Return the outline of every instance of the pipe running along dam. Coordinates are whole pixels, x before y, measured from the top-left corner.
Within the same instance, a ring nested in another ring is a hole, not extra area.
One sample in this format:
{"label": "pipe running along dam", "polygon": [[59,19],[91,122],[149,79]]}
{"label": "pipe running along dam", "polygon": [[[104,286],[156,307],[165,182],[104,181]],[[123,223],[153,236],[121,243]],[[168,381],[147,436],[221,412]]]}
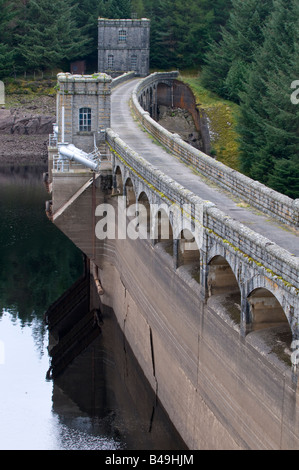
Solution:
{"label": "pipe running along dam", "polygon": [[299,202],[276,192],[224,165],[160,126],[157,121],[159,106],[180,107],[182,102],[182,85],[176,72],[151,74],[142,79],[129,72],[115,79],[104,73],[89,75],[58,74],[57,111],[56,123],[48,145],[48,173],[43,177],[52,198],[45,207],[49,218],[83,252],[85,259],[85,273],[47,312],[46,317],[51,338],[51,367],[48,374],[54,377],[105,328],[105,317],[114,313],[122,331],[156,396],[189,449],[299,449],[298,363],[299,353]]}

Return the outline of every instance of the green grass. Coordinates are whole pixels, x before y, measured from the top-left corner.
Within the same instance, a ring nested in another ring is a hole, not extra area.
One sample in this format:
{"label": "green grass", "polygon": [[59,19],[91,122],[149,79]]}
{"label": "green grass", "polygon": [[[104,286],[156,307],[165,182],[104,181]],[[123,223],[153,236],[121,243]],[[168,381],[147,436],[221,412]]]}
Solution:
{"label": "green grass", "polygon": [[5,85],[5,91],[6,95],[48,95],[52,96],[56,95],[56,91],[55,87],[57,83],[57,70],[50,72],[38,73],[34,75],[21,76],[13,77],[6,78],[3,80]]}
{"label": "green grass", "polygon": [[238,135],[235,129],[238,115],[238,105],[229,101],[222,99],[202,86],[199,74],[192,72],[181,72],[179,78],[191,88],[196,99],[197,107],[205,112],[209,121],[212,155],[220,161],[230,167],[239,170],[239,155],[237,139]]}

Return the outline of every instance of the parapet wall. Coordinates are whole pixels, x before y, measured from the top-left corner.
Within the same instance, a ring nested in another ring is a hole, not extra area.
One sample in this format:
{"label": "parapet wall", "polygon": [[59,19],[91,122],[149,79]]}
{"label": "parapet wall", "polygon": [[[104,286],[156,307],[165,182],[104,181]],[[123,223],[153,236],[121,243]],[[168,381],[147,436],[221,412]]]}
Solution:
{"label": "parapet wall", "polygon": [[183,161],[225,189],[243,199],[251,205],[291,226],[299,227],[299,199],[294,200],[265,186],[257,181],[255,181],[235,170],[230,168],[183,141],[179,136],[166,130],[150,117],[149,113],[142,108],[139,103],[139,98],[144,91],[159,83],[169,80],[173,80],[177,78],[179,72],[172,72],[168,73],[155,73],[149,76],[138,83],[132,94],[132,101],[134,112],[144,127],[160,142]]}
{"label": "parapet wall", "polygon": [[131,72],[127,72],[113,79],[111,83],[111,89],[113,89],[117,86],[127,81],[132,79],[136,76],[136,72],[132,71]]}
{"label": "parapet wall", "polygon": [[[299,269],[299,263],[298,258],[293,257],[289,252],[230,217],[220,210],[211,202],[204,201],[193,193],[186,189],[156,168],[127,146],[117,135],[113,130],[107,128],[106,139],[111,149],[119,159],[123,160],[130,170],[134,172],[134,176],[143,180],[166,201],[170,201],[179,205],[185,205],[190,208],[189,215],[199,224],[203,224],[206,234],[213,234],[223,242],[247,258],[249,263],[254,263],[259,267],[267,268],[272,274],[283,278],[283,283],[288,283],[298,289],[299,285],[298,273]],[[203,210],[203,218],[199,217],[198,209]]]}

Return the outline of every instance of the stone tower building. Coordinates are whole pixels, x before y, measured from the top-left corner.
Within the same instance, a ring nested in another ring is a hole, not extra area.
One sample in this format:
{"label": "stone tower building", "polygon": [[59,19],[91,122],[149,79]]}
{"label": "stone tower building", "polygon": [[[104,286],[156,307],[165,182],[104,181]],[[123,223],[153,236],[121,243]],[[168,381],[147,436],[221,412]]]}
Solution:
{"label": "stone tower building", "polygon": [[120,75],[125,72],[134,71],[140,76],[147,76],[149,72],[149,57],[150,23],[150,19],[110,19],[98,18],[98,71],[107,73],[113,77]]}
{"label": "stone tower building", "polygon": [[91,75],[73,75],[69,73],[59,73],[57,77],[59,88],[57,95],[57,112],[56,120],[58,127],[58,142],[71,143],[86,152],[91,152],[94,148],[94,144],[99,147],[104,139],[104,130],[110,126],[110,111],[111,77],[103,73]]}

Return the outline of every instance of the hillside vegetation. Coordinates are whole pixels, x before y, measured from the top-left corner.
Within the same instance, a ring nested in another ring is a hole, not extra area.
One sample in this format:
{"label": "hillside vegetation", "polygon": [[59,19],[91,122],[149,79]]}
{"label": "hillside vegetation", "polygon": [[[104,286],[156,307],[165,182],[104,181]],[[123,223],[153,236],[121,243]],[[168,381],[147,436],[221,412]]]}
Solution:
{"label": "hillside vegetation", "polygon": [[210,137],[211,141],[211,155],[223,163],[237,170],[240,170],[239,156],[238,135],[236,129],[238,112],[239,108],[238,105],[230,101],[219,98],[219,96],[203,87],[200,76],[196,75],[181,73],[180,78],[183,82],[187,83],[192,90],[196,99],[197,107],[203,110],[207,116],[209,124]]}
{"label": "hillside vegetation", "polygon": [[[249,176],[293,198],[299,197],[299,0],[172,0],[67,0],[0,0],[0,79],[4,80],[9,92],[43,93],[37,79],[19,85],[10,79],[49,71],[52,77],[57,69],[68,71],[71,62],[80,59],[86,60],[88,73],[97,71],[97,20],[99,16],[109,18],[136,18],[147,17],[151,20],[150,69],[178,70],[192,88],[210,120],[213,152],[216,158]],[[188,76],[181,72],[188,69],[196,70],[196,76]]]}

